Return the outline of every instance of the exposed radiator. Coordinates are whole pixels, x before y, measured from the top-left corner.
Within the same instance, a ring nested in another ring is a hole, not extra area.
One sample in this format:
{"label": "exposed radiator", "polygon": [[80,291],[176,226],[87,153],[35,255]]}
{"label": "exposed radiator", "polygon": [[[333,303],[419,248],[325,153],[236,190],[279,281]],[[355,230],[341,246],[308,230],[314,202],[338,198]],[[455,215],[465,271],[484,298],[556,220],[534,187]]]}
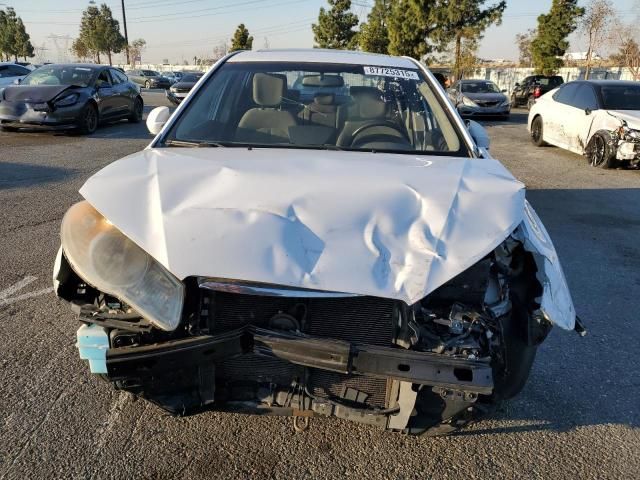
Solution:
{"label": "exposed radiator", "polygon": [[[223,292],[206,292],[208,299],[209,327],[212,333],[219,333],[239,328],[249,324],[269,329],[269,320],[279,312],[298,318],[301,329],[310,335],[385,346],[391,345],[393,330],[392,318],[395,304],[393,300],[369,297],[323,298],[291,298],[260,296]],[[288,362],[256,355],[247,355],[226,361],[218,366],[216,376],[221,379],[275,383],[288,387],[293,378],[300,377],[301,368]],[[349,387],[370,395],[367,404],[384,407],[386,390],[386,380],[355,375],[351,376],[310,368],[306,370],[308,383],[315,395],[327,395],[340,396],[344,388]]]}

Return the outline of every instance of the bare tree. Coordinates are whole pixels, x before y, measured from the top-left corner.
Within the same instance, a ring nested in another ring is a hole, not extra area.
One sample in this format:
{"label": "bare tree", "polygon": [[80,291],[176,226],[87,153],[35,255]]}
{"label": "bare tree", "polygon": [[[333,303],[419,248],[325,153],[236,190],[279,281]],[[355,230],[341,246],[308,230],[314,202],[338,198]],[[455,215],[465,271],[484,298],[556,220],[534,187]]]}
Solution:
{"label": "bare tree", "polygon": [[516,42],[518,46],[519,52],[519,62],[520,66],[529,67],[533,67],[533,57],[531,47],[532,40],[536,37],[537,33],[537,29],[529,29],[526,33],[522,33],[516,34]]}
{"label": "bare tree", "polygon": [[594,47],[601,44],[606,38],[610,28],[615,18],[615,11],[612,3],[608,0],[591,0],[586,7],[585,13],[580,22],[580,32],[588,40],[588,46],[586,58],[586,66],[585,79],[589,79],[594,51]]}
{"label": "bare tree", "polygon": [[613,46],[617,51],[609,58],[614,62],[624,67],[628,68],[635,80],[640,80],[640,36],[634,21],[630,24],[625,24],[619,21],[612,30],[611,41]]}

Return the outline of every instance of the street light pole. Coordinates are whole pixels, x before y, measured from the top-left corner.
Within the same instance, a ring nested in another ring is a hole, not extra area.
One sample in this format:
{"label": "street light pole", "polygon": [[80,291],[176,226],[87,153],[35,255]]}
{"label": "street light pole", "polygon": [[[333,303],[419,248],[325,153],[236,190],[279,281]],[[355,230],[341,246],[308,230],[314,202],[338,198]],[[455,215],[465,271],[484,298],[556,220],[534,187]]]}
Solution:
{"label": "street light pole", "polygon": [[125,6],[124,0],[121,0],[124,30],[124,34],[126,45],[125,49],[126,53],[127,64],[130,64],[129,49],[129,45],[127,29],[126,17]]}

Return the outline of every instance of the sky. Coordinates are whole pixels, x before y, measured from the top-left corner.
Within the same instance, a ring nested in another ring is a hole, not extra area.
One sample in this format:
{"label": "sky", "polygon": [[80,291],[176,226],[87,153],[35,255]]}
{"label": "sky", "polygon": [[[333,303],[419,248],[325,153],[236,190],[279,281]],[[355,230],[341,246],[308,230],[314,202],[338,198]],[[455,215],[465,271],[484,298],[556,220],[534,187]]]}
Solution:
{"label": "sky", "polygon": [[[210,57],[213,48],[229,40],[238,24],[244,23],[254,37],[254,48],[282,48],[286,47],[305,48],[314,46],[311,25],[317,18],[319,8],[328,6],[326,0],[125,0],[129,41],[142,37],[148,43],[141,60],[145,63],[159,63],[167,60],[173,64],[192,60],[194,56],[202,58]],[[88,0],[0,0],[0,9],[11,5],[23,20],[36,48],[36,62],[71,60],[65,52],[77,34],[82,11],[89,5]],[[478,53],[481,58],[517,59],[518,53],[514,35],[535,27],[537,16],[549,10],[552,0],[508,0],[501,26],[493,26],[486,31]],[[639,0],[612,0],[617,10],[624,15],[640,14]],[[373,0],[352,0],[352,9],[364,22]],[[107,3],[122,26],[121,0],[96,0],[96,3]],[[576,34],[571,39],[571,51],[582,51],[586,49],[585,42]],[[488,0],[487,4],[496,3]],[[120,61],[117,55],[115,61]]]}

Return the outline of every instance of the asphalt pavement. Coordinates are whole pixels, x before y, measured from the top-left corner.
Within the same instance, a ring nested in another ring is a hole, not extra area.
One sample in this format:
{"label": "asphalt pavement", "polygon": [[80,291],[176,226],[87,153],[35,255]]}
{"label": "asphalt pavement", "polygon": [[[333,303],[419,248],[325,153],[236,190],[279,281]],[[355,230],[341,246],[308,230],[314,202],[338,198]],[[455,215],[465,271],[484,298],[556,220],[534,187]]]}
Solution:
{"label": "asphalt pavement", "polygon": [[[485,122],[492,140],[492,153],[529,187],[528,196],[555,240],[579,314],[589,330],[587,338],[555,328],[539,351],[529,382],[519,397],[505,404],[499,412],[454,436],[438,438],[409,437],[335,419],[313,419],[309,431],[295,434],[290,418],[245,416],[212,412],[186,418],[172,418],[146,402],[112,390],[109,384],[89,374],[87,365],[79,359],[74,344],[78,322],[69,307],[51,294],[51,268],[59,243],[59,224],[66,209],[81,198],[77,192],[86,178],[109,163],[145,147],[151,139],[143,124],[120,123],[104,127],[89,137],[49,133],[0,133],[0,424],[0,479],[143,478],[243,478],[329,479],[347,477],[391,479],[438,478],[569,478],[573,479],[640,478],[640,410],[638,292],[640,288],[640,172],[631,170],[602,170],[590,168],[583,158],[551,147],[537,148],[530,144],[526,130],[526,111],[515,111],[510,121]],[[146,105],[166,104],[162,93],[144,92]]]}

